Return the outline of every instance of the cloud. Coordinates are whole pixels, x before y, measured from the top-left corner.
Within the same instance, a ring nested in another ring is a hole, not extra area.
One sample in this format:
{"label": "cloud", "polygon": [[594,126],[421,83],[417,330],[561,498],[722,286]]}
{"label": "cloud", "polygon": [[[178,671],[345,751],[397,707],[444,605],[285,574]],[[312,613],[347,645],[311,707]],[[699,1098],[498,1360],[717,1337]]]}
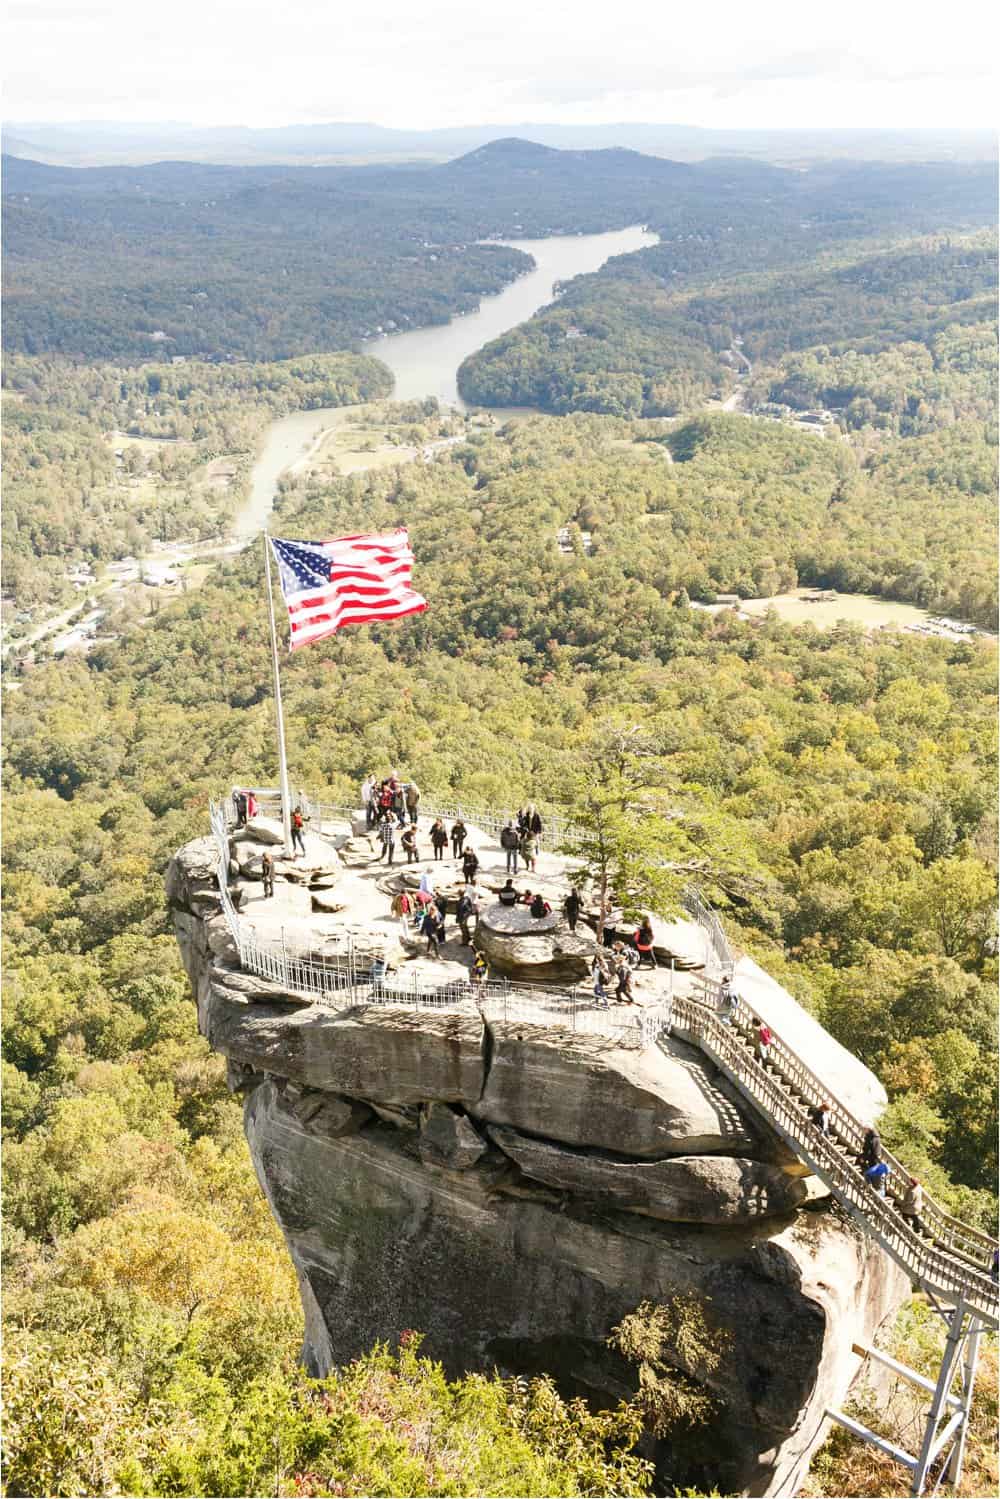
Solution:
{"label": "cloud", "polygon": [[720,111],[738,112],[742,124],[812,125],[831,116],[843,124],[887,123],[894,111],[917,110],[905,123],[991,124],[995,110],[990,82],[991,24],[974,0],[950,0],[946,20],[905,0],[840,0],[835,9],[803,5],[800,0],[770,0],[766,10],[729,0],[684,11],[658,0],[548,0],[510,0],[498,11],[468,5],[465,0],[383,0],[377,9],[301,0],[173,0],[170,6],[130,0],[7,0],[7,111],[18,119],[185,118],[202,123],[277,123],[336,118],[418,126],[538,119],[614,120],[616,109],[652,109],[654,118],[713,124]]}

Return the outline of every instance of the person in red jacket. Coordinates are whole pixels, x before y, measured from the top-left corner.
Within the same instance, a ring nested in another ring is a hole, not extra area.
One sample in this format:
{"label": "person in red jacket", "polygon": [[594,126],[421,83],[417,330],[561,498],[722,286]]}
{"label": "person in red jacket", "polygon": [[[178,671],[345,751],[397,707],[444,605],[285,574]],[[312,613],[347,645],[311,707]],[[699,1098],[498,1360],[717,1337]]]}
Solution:
{"label": "person in red jacket", "polygon": [[295,850],[299,848],[304,858],[306,852],[304,840],[304,819],[301,808],[297,806],[291,814],[291,835],[293,852],[292,859],[299,857]]}
{"label": "person in red jacket", "polygon": [[772,1042],[772,1034],[766,1023],[755,1018],[754,1023],[757,1027],[755,1042],[756,1054],[761,1063],[767,1065],[770,1049]]}
{"label": "person in red jacket", "polygon": [[639,955],[639,966],[641,967],[644,959],[648,959],[649,967],[656,968],[655,956],[653,951],[654,939],[652,928],[647,916],[633,935],[633,943]]}

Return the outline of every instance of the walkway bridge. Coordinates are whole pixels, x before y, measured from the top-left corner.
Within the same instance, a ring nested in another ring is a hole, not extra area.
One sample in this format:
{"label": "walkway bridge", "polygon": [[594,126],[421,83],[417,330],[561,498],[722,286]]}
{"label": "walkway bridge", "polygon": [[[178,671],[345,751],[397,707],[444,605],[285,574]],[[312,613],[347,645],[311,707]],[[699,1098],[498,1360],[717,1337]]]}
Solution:
{"label": "walkway bridge", "polygon": [[[947,1338],[937,1381],[930,1380],[872,1348],[855,1348],[855,1352],[888,1366],[898,1376],[931,1395],[920,1453],[911,1455],[842,1412],[829,1409],[828,1416],[910,1469],[913,1495],[923,1495],[931,1472],[937,1471],[936,1489],[944,1479],[956,1486],[960,1478],[980,1340],[983,1328],[998,1328],[998,1289],[995,1273],[996,1240],[950,1216],[925,1193],[921,1218],[923,1233],[896,1205],[911,1176],[891,1152],[882,1151],[890,1172],[885,1199],[868,1185],[858,1165],[865,1129],[797,1054],[773,1032],[766,1063],[756,1054],[752,1027],[744,1013],[728,1024],[717,1011],[718,985],[702,980],[703,1000],[676,995],[672,1001],[671,1032],[696,1045],[767,1120],[777,1135],[805,1162],[859,1227],[906,1273],[914,1287],[924,1292],[947,1324]],[[829,1105],[832,1131],[827,1137],[810,1119],[811,1110],[823,1101]],[[960,1364],[962,1377],[959,1393],[951,1391]]]}
{"label": "walkway bridge", "polygon": [[[696,1046],[768,1122],[776,1134],[810,1168],[853,1221],[903,1270],[943,1317],[948,1332],[938,1378],[934,1382],[872,1348],[855,1348],[931,1396],[920,1453],[909,1454],[837,1409],[827,1415],[910,1469],[913,1495],[923,1495],[930,1475],[956,1485],[960,1479],[980,1340],[984,1329],[998,1330],[997,1241],[946,1213],[925,1191],[920,1230],[897,1206],[911,1178],[903,1163],[883,1148],[889,1174],[886,1198],[867,1184],[858,1163],[868,1122],[857,1119],[774,1029],[766,1063],[759,1058],[745,1005],[728,1024],[718,1009],[720,973],[732,971],[735,960],[718,918],[694,889],[684,897],[684,907],[701,928],[705,939],[705,972],[695,981],[701,997],[672,993],[669,1002],[623,1021],[599,1012],[569,991],[508,984],[486,986],[454,985],[427,995],[394,983],[373,984],[349,968],[323,980],[294,956],[263,952],[241,937],[239,919],[227,891],[228,837],[231,825],[231,801],[212,807],[213,830],[219,843],[219,884],[224,908],[245,967],[342,1004],[476,1005],[487,1019],[503,1017],[612,1035],[626,1045],[649,1046],[666,1030]],[[421,799],[422,816],[455,818],[498,834],[508,814],[458,805],[430,806]],[[323,803],[303,796],[299,800],[320,832],[324,822],[351,822],[360,814],[348,807]],[[545,843],[558,848],[570,828],[547,815]],[[825,1136],[809,1115],[823,1101],[830,1107],[831,1133]],[[962,1378],[958,1393],[951,1390],[960,1367]],[[274,793],[261,792],[265,806]]]}

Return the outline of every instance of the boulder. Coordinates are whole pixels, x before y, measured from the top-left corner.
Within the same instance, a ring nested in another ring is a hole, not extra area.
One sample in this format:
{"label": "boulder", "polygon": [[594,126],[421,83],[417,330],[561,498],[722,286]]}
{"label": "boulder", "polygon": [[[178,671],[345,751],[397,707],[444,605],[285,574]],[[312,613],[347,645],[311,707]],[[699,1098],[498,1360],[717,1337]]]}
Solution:
{"label": "boulder", "polygon": [[331,1139],[312,1132],[288,1111],[275,1084],[266,1081],[247,1097],[244,1116],[251,1157],[298,1271],[305,1317],[304,1362],[318,1376],[415,1326],[426,1334],[425,1353],[443,1363],[449,1378],[472,1370],[552,1374],[564,1389],[585,1390],[598,1405],[613,1407],[634,1382],[634,1373],[606,1346],[608,1332],[643,1300],[667,1303],[685,1292],[702,1302],[710,1325],[727,1339],[726,1355],[711,1376],[686,1362],[683,1346],[669,1349],[666,1357],[707,1389],[718,1409],[706,1429],[679,1429],[656,1450],[663,1492],[686,1490],[759,1495],[793,1494],[815,1446],[825,1434],[826,1408],[841,1405],[856,1367],[851,1343],[868,1343],[909,1292],[905,1278],[878,1249],[837,1215],[824,1214],[722,1227],[661,1222],[607,1206],[589,1206],[540,1187],[515,1193],[491,1151],[467,1170],[447,1169],[420,1159],[406,1133],[375,1129]]}
{"label": "boulder", "polygon": [[341,1097],[335,1094],[303,1088],[293,1083],[287,1083],[282,1093],[283,1106],[301,1125],[312,1133],[334,1138],[356,1133],[373,1117],[371,1107],[359,1101]]}
{"label": "boulder", "polygon": [[586,977],[596,947],[593,940],[579,932],[573,934],[561,914],[555,911],[547,917],[533,918],[525,905],[505,906],[496,901],[480,912],[475,934],[476,946],[486,953],[494,972],[511,977],[561,984],[572,984]]}
{"label": "boulder", "polygon": [[343,897],[327,890],[312,887],[310,891],[310,904],[312,912],[319,914],[335,914],[347,909],[348,903]]}
{"label": "boulder", "polygon": [[175,910],[193,910],[193,898],[196,894],[214,892],[217,900],[218,896],[217,872],[219,860],[219,849],[214,837],[208,836],[191,841],[178,851],[168,865],[165,880],[168,905]]}
{"label": "boulder", "polygon": [[359,867],[367,867],[377,856],[378,851],[374,840],[363,834],[353,836],[339,844],[338,855],[343,865],[348,868]]}
{"label": "boulder", "polygon": [[271,845],[281,845],[285,842],[282,824],[280,820],[261,816],[248,820],[245,826],[235,834],[235,840],[238,845],[248,838],[255,842]]}
{"label": "boulder", "polygon": [[484,1155],[488,1146],[467,1116],[459,1113],[445,1103],[431,1103],[422,1113],[418,1151],[423,1162],[456,1170],[469,1170]]}
{"label": "boulder", "polygon": [[420,1128],[420,1108],[415,1105],[405,1105],[391,1106],[373,1101],[370,1106],[376,1116],[384,1123],[390,1125],[396,1129],[407,1130],[415,1134]]}
{"label": "boulder", "polygon": [[527,1136],[505,1127],[488,1126],[487,1135],[533,1180],[568,1191],[585,1199],[608,1203],[669,1221],[714,1224],[730,1224],[789,1214],[807,1198],[806,1184],[785,1174],[779,1167],[737,1157],[694,1156],[640,1163],[573,1150]]}
{"label": "boulder", "polygon": [[339,1011],[316,1003],[294,1010],[275,1004],[255,1004],[215,981],[209,984],[199,1023],[211,1046],[230,1059],[307,1087],[392,1104],[416,1104],[433,1100],[470,1104],[480,1096],[484,1076],[483,1023],[479,1014],[383,1006]]}
{"label": "boulder", "polygon": [[492,1044],[490,1068],[483,1093],[470,1110],[474,1117],[572,1145],[604,1149],[641,1158],[725,1152],[756,1159],[769,1152],[773,1136],[757,1127],[736,1094],[722,1081],[713,1080],[713,1070],[693,1047],[666,1037],[641,1051],[623,1048],[606,1038],[502,1021],[488,1021]]}

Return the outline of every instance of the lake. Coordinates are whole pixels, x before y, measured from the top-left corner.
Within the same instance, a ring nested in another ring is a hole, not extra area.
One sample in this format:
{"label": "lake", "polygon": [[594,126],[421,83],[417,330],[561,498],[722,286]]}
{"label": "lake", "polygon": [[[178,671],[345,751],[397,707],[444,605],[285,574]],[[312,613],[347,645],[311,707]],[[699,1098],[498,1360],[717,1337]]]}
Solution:
{"label": "lake", "polygon": [[388,365],[395,377],[394,399],[406,400],[433,395],[442,403],[464,407],[456,382],[457,369],[464,359],[483,345],[526,320],[554,299],[556,283],[596,270],[611,257],[634,252],[657,243],[658,236],[636,226],[620,231],[593,235],[561,236],[538,240],[504,240],[506,244],[534,256],[536,267],[494,296],[485,298],[477,311],[453,319],[447,324],[365,340],[362,350]]}
{"label": "lake", "polygon": [[[503,241],[534,256],[536,267],[494,296],[484,298],[478,310],[444,324],[364,341],[362,349],[387,365],[395,376],[394,399],[405,400],[434,396],[443,403],[465,408],[457,389],[456,374],[461,361],[484,344],[522,322],[553,300],[555,283],[596,270],[614,255],[628,254],[658,242],[658,236],[638,226],[602,234],[552,237],[538,240]],[[295,412],[270,424],[259,456],[251,472],[251,494],[235,520],[234,535],[251,538],[267,525],[279,476],[304,456],[322,434],[356,408],[344,407]]]}

